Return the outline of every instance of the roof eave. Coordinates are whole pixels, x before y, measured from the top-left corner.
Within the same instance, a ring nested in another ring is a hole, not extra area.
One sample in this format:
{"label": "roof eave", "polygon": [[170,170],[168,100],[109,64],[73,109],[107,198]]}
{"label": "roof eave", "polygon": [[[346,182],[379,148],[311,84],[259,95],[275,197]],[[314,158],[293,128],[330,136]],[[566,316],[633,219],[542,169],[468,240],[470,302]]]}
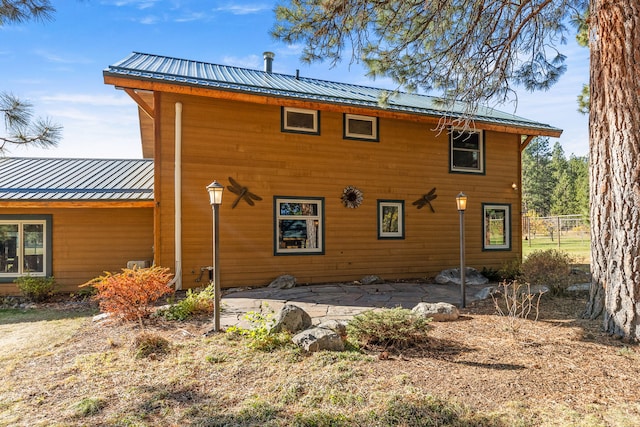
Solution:
{"label": "roof eave", "polygon": [[[152,78],[126,75],[103,70],[104,83],[115,87],[199,96],[279,106],[285,105],[293,107],[317,109],[355,114],[371,115],[371,112],[375,112],[376,116],[414,121],[442,124],[442,119],[447,117],[444,113],[442,115],[430,114],[412,111],[404,111],[399,108],[392,110],[376,105],[366,105],[344,102],[310,99],[299,96],[288,96],[269,94],[258,94],[247,91],[237,90],[228,88],[210,87],[184,82],[169,82]],[[496,122],[481,117],[473,120],[477,127],[483,129],[525,135],[559,137],[562,133],[561,129],[550,127],[541,127],[522,125],[510,125]],[[453,123],[453,119],[448,121]]]}

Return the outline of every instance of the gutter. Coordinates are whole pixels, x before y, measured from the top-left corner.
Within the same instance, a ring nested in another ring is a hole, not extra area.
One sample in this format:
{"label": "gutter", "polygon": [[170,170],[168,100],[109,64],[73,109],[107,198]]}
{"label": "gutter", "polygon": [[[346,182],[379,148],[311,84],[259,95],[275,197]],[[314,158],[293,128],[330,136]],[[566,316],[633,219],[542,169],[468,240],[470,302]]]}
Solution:
{"label": "gutter", "polygon": [[175,252],[175,290],[182,290],[182,202],[181,163],[182,127],[182,102],[176,102],[175,107],[175,141],[174,164],[174,228],[175,232],[174,236]]}

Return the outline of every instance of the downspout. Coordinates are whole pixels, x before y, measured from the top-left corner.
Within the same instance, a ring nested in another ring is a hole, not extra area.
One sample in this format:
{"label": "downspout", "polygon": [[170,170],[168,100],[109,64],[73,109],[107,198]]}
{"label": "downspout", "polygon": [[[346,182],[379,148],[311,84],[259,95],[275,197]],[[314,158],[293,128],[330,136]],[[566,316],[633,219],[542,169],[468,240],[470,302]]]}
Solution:
{"label": "downspout", "polygon": [[182,206],[181,161],[182,129],[182,102],[176,102],[175,107],[175,136],[174,159],[174,210],[175,208],[174,219],[175,222],[174,227],[175,233],[174,237],[175,249],[175,290],[182,290],[182,211]]}

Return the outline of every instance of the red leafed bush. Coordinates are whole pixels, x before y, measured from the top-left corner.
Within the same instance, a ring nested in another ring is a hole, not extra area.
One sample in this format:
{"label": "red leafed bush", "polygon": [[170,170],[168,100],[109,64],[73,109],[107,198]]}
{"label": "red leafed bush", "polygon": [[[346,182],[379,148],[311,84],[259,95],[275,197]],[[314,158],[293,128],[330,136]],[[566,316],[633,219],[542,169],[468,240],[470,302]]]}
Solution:
{"label": "red leafed bush", "polygon": [[147,317],[152,313],[153,304],[161,297],[174,291],[169,285],[172,275],[167,268],[153,266],[149,268],[122,269],[122,273],[114,274],[107,272],[103,275],[90,281],[82,286],[93,286],[98,292],[93,298],[98,301],[101,311],[117,316],[124,320],[140,320]]}

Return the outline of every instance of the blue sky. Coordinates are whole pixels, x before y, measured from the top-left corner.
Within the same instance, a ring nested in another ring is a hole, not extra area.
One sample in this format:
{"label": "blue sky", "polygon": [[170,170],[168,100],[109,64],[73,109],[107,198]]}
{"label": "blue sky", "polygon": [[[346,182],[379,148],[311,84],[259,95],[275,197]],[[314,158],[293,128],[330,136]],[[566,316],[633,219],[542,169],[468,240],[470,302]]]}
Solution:
{"label": "blue sky", "polygon": [[[273,9],[277,1],[242,0],[218,1],[179,0],[52,0],[57,10],[52,22],[31,22],[0,27],[0,91],[7,91],[34,104],[36,115],[47,117],[63,126],[63,140],[57,148],[46,150],[22,147],[11,147],[6,155],[24,157],[71,157],[140,158],[141,154],[136,104],[125,93],[103,83],[102,70],[135,51],[257,69],[263,68],[262,51],[275,51],[274,72],[294,74],[298,68],[302,76],[387,88],[396,87],[389,81],[368,79],[359,65],[349,66],[348,61],[333,69],[324,63],[309,65],[299,62],[300,46],[288,46],[271,38],[268,33],[274,22]],[[565,129],[560,141],[566,154],[586,155],[588,151],[588,118],[577,112],[576,98],[588,76],[588,50],[580,47],[571,36],[562,50],[568,57],[568,71],[550,91],[531,94],[523,90],[518,93],[518,105],[503,105],[500,110]]]}

